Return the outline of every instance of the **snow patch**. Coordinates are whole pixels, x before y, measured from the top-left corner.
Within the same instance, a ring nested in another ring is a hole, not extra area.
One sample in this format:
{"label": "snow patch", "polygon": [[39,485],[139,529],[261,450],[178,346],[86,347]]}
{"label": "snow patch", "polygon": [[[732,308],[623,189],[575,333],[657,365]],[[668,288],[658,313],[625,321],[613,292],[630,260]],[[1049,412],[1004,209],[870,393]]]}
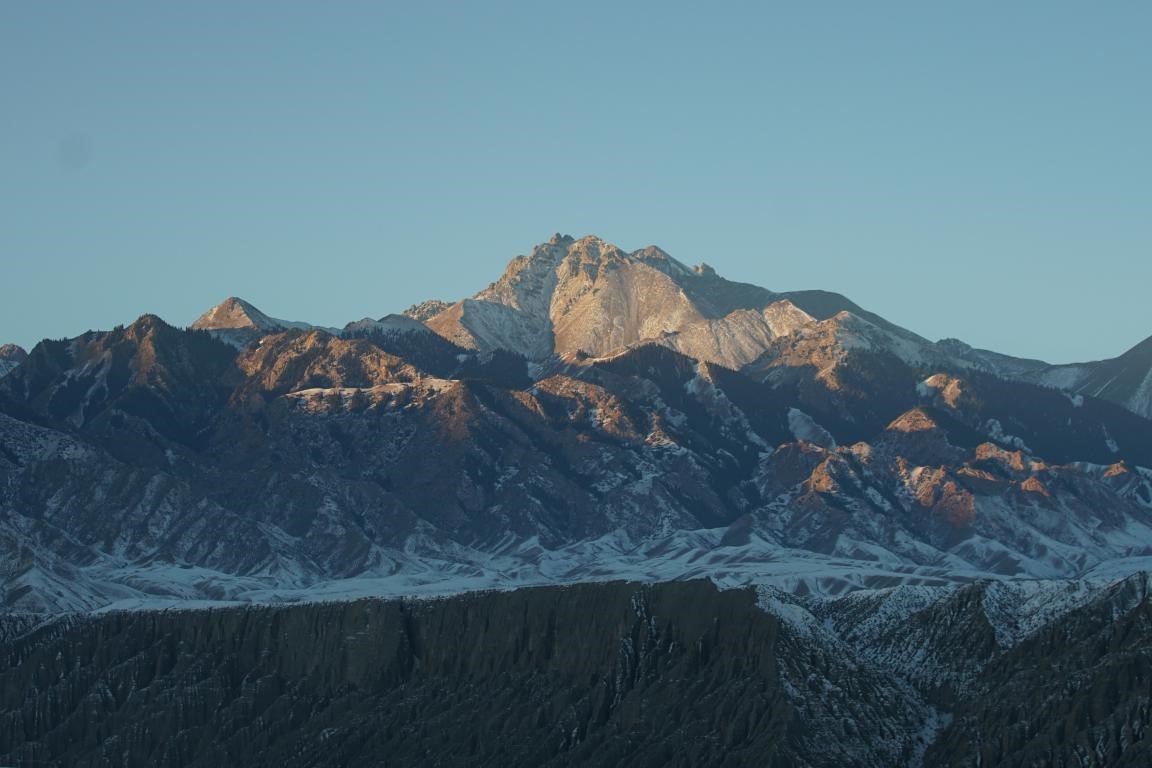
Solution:
{"label": "snow patch", "polygon": [[1022,439],[1018,437],[1005,432],[999,420],[990,417],[984,425],[984,430],[990,438],[999,443],[1009,445],[1020,450],[1031,453],[1031,451]]}
{"label": "snow patch", "polygon": [[1118,444],[1110,434],[1106,426],[1102,424],[1101,427],[1106,444],[1111,453],[1115,454],[1119,454],[1120,450]]}
{"label": "snow patch", "polygon": [[817,423],[805,412],[793,407],[789,409],[787,417],[789,428],[795,438],[804,441],[832,450],[837,449],[837,444],[833,436],[824,428]]}

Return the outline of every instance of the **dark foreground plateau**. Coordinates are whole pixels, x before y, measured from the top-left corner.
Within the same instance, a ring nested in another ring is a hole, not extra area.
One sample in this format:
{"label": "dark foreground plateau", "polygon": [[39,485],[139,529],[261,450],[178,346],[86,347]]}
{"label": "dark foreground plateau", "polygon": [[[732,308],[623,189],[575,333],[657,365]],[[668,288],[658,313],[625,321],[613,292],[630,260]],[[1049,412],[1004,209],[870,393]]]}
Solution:
{"label": "dark foreground plateau", "polygon": [[441,600],[368,600],[342,603],[114,613],[52,618],[10,615],[0,619],[0,764],[22,766],[367,766],[390,765],[490,766],[593,765],[665,766],[1148,765],[1149,686],[1152,681],[1152,615],[1146,574],[1091,590],[1069,584],[1065,601],[1043,600],[1048,612],[1041,621],[1026,615],[1027,591],[989,581],[943,591],[905,587],[801,605],[780,593],[749,588],[721,591],[706,581],[645,586],[620,582],[463,595]]}

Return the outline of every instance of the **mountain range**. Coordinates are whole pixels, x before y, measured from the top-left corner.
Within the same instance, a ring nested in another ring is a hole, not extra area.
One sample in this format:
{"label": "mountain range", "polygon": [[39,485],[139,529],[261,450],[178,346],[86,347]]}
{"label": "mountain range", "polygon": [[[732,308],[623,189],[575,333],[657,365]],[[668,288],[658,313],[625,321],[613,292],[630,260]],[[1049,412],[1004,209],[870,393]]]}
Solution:
{"label": "mountain range", "polygon": [[[694,359],[737,370],[779,358],[773,342],[808,325],[807,333],[824,333],[833,347],[873,342],[914,365],[938,365],[960,370],[971,370],[1110,400],[1146,417],[1152,415],[1152,336],[1117,358],[1077,364],[1054,365],[973,348],[954,338],[933,342],[866,311],[839,294],[822,291],[773,292],[757,286],[725,280],[706,264],[688,268],[654,245],[629,253],[592,235],[578,240],[557,234],[527,255],[512,260],[499,280],[472,297],[450,304],[435,299],[423,302],[398,315],[355,321],[338,330],[271,318],[240,298],[231,298],[207,312],[190,327],[213,330],[221,338],[250,338],[252,334],[298,329],[318,329],[344,336],[428,328],[463,348],[482,352],[515,351],[533,362],[576,355],[604,357],[646,344],[659,344]],[[831,321],[824,327],[813,321]]]}
{"label": "mountain range", "polygon": [[401,313],[330,328],[272,318],[240,298],[227,299],[183,330],[149,314],[124,327],[2,352],[7,371],[0,381],[0,489],[3,604],[11,610],[56,611],[172,600],[276,600],[312,595],[401,594],[611,578],[667,579],[706,574],[725,583],[774,583],[824,593],[894,582],[947,583],[986,577],[1074,578],[1134,570],[1152,556],[1152,338],[1116,359],[1061,367],[975,349],[955,340],[929,341],[831,292],[778,292],[722,278],[705,264],[689,268],[654,246],[628,253],[595,237],[556,236],[511,262],[498,280],[468,300],[425,302]]}

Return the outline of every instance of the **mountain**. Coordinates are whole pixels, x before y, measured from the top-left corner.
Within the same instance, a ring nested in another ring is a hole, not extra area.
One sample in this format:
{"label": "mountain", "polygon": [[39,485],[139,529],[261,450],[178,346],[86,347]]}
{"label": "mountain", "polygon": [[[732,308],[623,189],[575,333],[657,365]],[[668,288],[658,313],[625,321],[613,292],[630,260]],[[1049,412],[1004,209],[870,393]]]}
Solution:
{"label": "mountain", "polygon": [[1080,395],[1087,395],[1111,401],[1147,418],[1152,417],[1152,336],[1118,357],[1097,361],[1058,365],[1053,365],[1037,360],[1015,358],[986,350],[975,349],[955,339],[945,340],[937,343],[946,353],[979,369],[1002,377],[1035,383]]}
{"label": "mountain", "polygon": [[[639,344],[657,343],[689,357],[735,369],[764,362],[776,342],[803,328],[808,336],[823,334],[827,354],[848,344],[879,346],[911,363],[983,372],[1110,400],[1146,417],[1152,417],[1152,337],[1115,360],[1059,366],[975,348],[953,338],[934,343],[861,308],[839,294],[820,291],[773,292],[756,286],[725,280],[705,263],[690,269],[654,245],[629,253],[592,235],[578,240],[559,233],[527,255],[513,259],[499,280],[470,298],[451,304],[430,300],[406,312],[460,347],[485,351],[500,349],[517,351],[534,360],[583,354],[599,358]],[[829,320],[827,327],[809,327]]]}
{"label": "mountain", "polygon": [[4,376],[24,361],[27,357],[26,351],[20,346],[13,344],[4,344],[0,346],[0,377]]}
{"label": "mountain", "polygon": [[[519,351],[534,360],[582,353],[598,358],[647,341],[658,343],[696,359],[736,369],[758,358],[772,341],[815,319],[850,310],[870,316],[839,295],[820,292],[775,293],[755,286],[727,281],[705,264],[690,269],[654,246],[628,253],[594,236],[576,239],[558,234],[528,255],[512,260],[499,280],[470,299],[447,305],[433,305],[420,313],[430,328],[460,346],[483,351],[498,348]],[[884,320],[871,316],[875,322],[896,330]]]}
{"label": "mountain", "polygon": [[823,334],[827,353],[848,344],[880,346],[912,364],[930,363],[956,370],[973,370],[1111,400],[1145,417],[1152,417],[1152,337],[1112,360],[1053,366],[1039,360],[1018,358],[972,347],[954,338],[934,343],[861,308],[839,294],[820,291],[778,292],[721,278],[707,263],[689,268],[654,245],[629,253],[592,235],[578,239],[558,234],[526,255],[512,260],[499,280],[472,297],[451,304],[433,299],[376,320],[364,318],[337,329],[270,317],[242,299],[232,297],[204,313],[191,327],[206,330],[239,347],[264,334],[291,329],[320,330],[347,337],[432,330],[456,346],[481,352],[512,351],[536,361],[582,354],[600,358],[646,342],[660,344],[695,359],[736,369],[764,363],[775,343],[804,327],[806,335]]}
{"label": "mountain", "polygon": [[1100,361],[1068,365],[1047,366],[1028,373],[1022,378],[1082,395],[1088,395],[1116,402],[1136,413],[1152,419],[1152,336],[1118,357]]}
{"label": "mountain", "polygon": [[[305,330],[313,330],[319,327],[304,322],[288,321],[268,316],[243,299],[231,297],[201,315],[190,327],[193,329],[209,331],[233,344],[242,345],[268,333],[292,329]],[[322,328],[327,332],[338,333],[336,328]]]}

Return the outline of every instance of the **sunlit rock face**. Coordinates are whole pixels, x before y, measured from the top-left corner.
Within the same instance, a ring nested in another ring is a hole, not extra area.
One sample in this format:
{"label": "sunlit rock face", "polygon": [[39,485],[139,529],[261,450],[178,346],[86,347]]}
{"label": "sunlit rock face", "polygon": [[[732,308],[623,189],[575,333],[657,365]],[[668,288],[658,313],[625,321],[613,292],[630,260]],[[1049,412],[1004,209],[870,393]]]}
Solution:
{"label": "sunlit rock face", "polygon": [[512,260],[501,279],[471,298],[446,307],[426,318],[429,326],[448,339],[467,348],[519,350],[534,359],[581,353],[599,358],[645,342],[658,343],[697,359],[737,368],[759,357],[771,341],[814,319],[790,301],[757,287],[726,281],[704,264],[692,270],[654,246],[628,253],[592,235],[578,240],[558,235],[549,242],[536,247],[530,255]]}

